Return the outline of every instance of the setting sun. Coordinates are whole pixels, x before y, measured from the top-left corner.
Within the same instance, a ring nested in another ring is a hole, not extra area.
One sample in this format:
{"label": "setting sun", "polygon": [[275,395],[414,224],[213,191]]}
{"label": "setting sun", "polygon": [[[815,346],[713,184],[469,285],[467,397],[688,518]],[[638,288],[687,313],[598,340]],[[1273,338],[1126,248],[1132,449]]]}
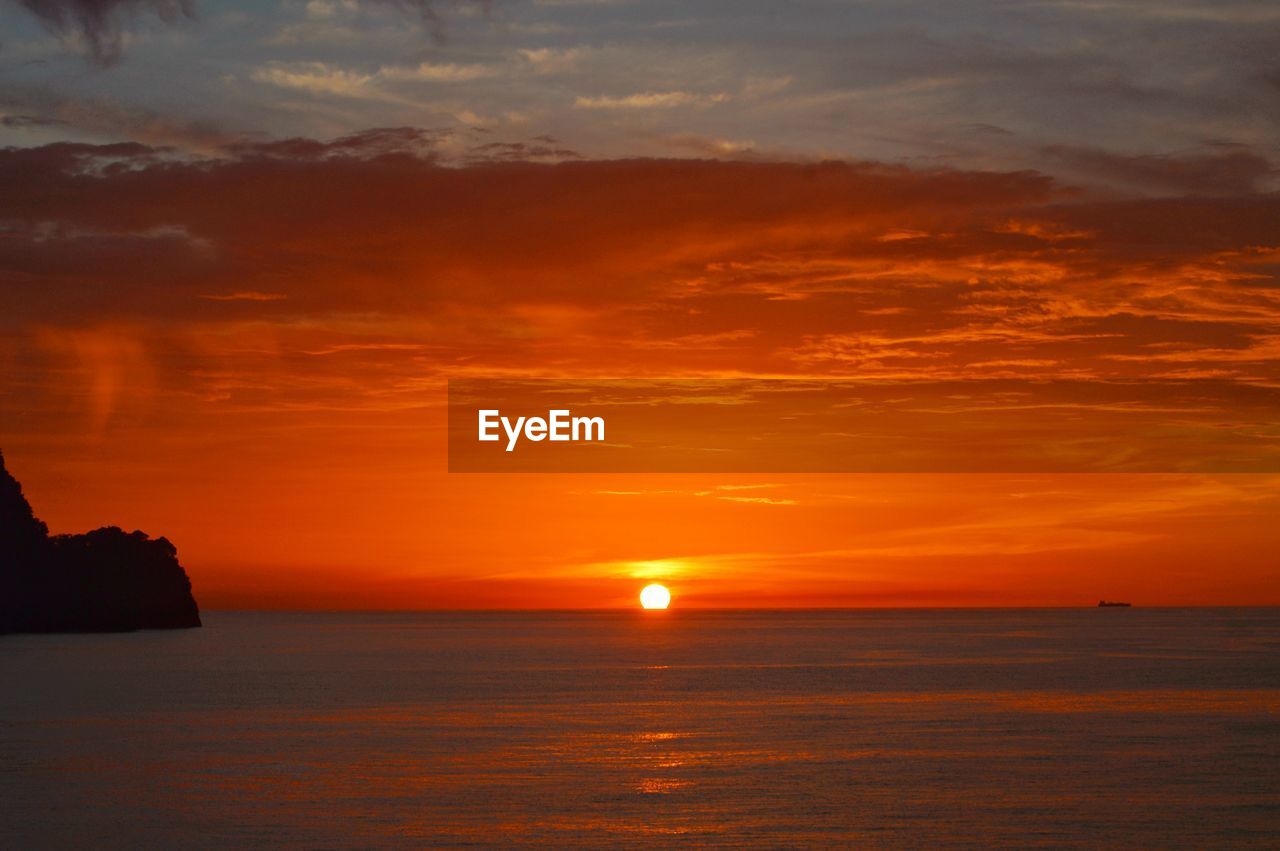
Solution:
{"label": "setting sun", "polygon": [[667,609],[670,603],[671,595],[668,589],[660,584],[650,584],[643,589],[640,594],[640,600],[644,609]]}

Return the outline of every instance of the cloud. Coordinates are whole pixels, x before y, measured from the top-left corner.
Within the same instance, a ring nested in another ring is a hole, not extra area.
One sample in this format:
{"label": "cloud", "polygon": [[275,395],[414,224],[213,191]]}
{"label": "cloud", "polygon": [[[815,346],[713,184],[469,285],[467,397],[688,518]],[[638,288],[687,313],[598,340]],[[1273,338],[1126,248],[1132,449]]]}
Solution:
{"label": "cloud", "polygon": [[[897,382],[1035,377],[1106,383],[1208,374],[1244,385],[1280,385],[1279,245],[1272,227],[1280,201],[1267,194],[1084,202],[1036,172],[971,172],[848,162],[582,159],[553,140],[467,145],[462,161],[442,159],[443,132],[404,127],[374,130],[326,141],[302,138],[229,144],[210,155],[190,158],[157,146],[64,144],[0,151],[0,328],[18,340],[42,326],[76,328],[108,322],[145,330],[157,363],[200,364],[185,392],[279,410],[365,407],[388,411],[414,406],[441,375],[855,376]],[[41,382],[39,360],[17,359],[11,381]],[[162,389],[173,373],[157,369]]]}
{"label": "cloud", "polygon": [[519,54],[529,65],[535,74],[545,75],[562,74],[576,70],[581,62],[588,55],[588,50],[582,47],[562,48],[543,47],[537,48],[520,49]]}
{"label": "cloud", "polygon": [[0,119],[0,125],[13,128],[42,127],[65,126],[67,122],[57,118],[44,116],[22,115],[2,115]]}
{"label": "cloud", "polygon": [[466,64],[444,63],[436,64],[425,62],[415,67],[407,68],[385,67],[378,72],[380,77],[391,80],[417,80],[435,82],[466,82],[497,77],[505,73],[501,67],[481,64]]}
{"label": "cloud", "polygon": [[370,93],[370,83],[375,79],[375,75],[356,72],[345,69],[329,67],[323,63],[313,62],[304,64],[284,65],[275,64],[253,70],[252,79],[286,88],[296,89],[316,94],[333,94],[351,97],[361,97]]}
{"label": "cloud", "polygon": [[550,142],[491,142],[471,147],[468,156],[470,162],[475,163],[505,161],[514,162],[526,162],[543,160],[556,161],[575,159],[581,159],[582,155],[570,149],[557,146],[553,138]]}
{"label": "cloud", "polygon": [[1044,152],[1080,174],[1160,193],[1172,192],[1195,195],[1234,195],[1261,191],[1277,171],[1265,157],[1248,150],[1233,150],[1217,153],[1178,156],[1150,154],[1124,155],[1096,148],[1061,146],[1049,146]]}
{"label": "cloud", "polygon": [[448,132],[414,127],[392,127],[371,129],[325,142],[303,138],[294,138],[265,142],[242,141],[227,147],[222,158],[213,161],[224,165],[238,161],[267,160],[301,162],[343,160],[366,161],[381,157],[396,156],[405,157],[415,162],[434,161],[440,144],[448,136]]}
{"label": "cloud", "polygon": [[672,148],[690,151],[703,156],[722,157],[745,157],[756,153],[754,141],[746,140],[734,140],[722,138],[708,138],[690,134],[678,134],[667,137],[661,140]]}
{"label": "cloud", "polygon": [[696,105],[705,105],[722,102],[728,99],[728,95],[722,93],[710,94],[701,94],[683,91],[649,91],[623,96],[580,96],[575,99],[574,106],[581,109],[618,110],[641,109],[666,109]]}
{"label": "cloud", "polygon": [[796,500],[784,498],[762,497],[724,496],[720,496],[716,499],[732,502],[748,504],[779,506],[793,506],[798,504]]}
{"label": "cloud", "polygon": [[[372,8],[387,8],[418,16],[426,26],[434,39],[439,43],[448,39],[448,33],[444,19],[439,10],[440,4],[432,0],[356,0],[360,5]],[[452,0],[453,9],[466,8],[477,10],[486,17],[490,15],[493,7],[493,0]]]}
{"label": "cloud", "polygon": [[250,72],[253,80],[282,88],[303,91],[316,96],[332,95],[376,103],[400,104],[417,107],[418,103],[404,91],[415,83],[452,85],[499,77],[505,73],[502,67],[482,64],[422,63],[416,66],[382,66],[373,71],[365,72],[318,62],[272,62]]}
{"label": "cloud", "polygon": [[[196,17],[196,3],[192,0],[18,0],[18,4],[35,16],[52,31],[66,39],[81,39],[85,44],[89,58],[100,66],[109,66],[117,62],[122,54],[125,27],[146,12],[152,14],[167,24]],[[359,6],[392,10],[418,17],[436,42],[446,42],[448,33],[444,18],[434,0],[354,0]],[[486,17],[491,13],[492,0],[452,0],[451,9],[475,8]],[[334,14],[336,4],[312,2],[305,7],[309,17],[323,19]]]}
{"label": "cloud", "polygon": [[206,119],[186,120],[178,116],[120,102],[106,96],[85,96],[64,94],[44,87],[14,84],[0,89],[0,109],[7,113],[3,121],[5,126],[27,128],[56,127],[68,132],[114,141],[123,139],[159,147],[174,147],[191,152],[211,154],[243,139],[245,134],[235,132]]}
{"label": "cloud", "polygon": [[195,16],[194,4],[188,0],[19,0],[19,5],[31,12],[53,31],[65,38],[78,37],[83,39],[91,59],[99,65],[111,65],[120,58],[122,46],[122,32],[126,22],[145,12],[150,12],[167,23]]}
{"label": "cloud", "polygon": [[267,293],[255,291],[242,291],[238,292],[215,294],[202,294],[199,298],[214,301],[239,301],[262,302],[282,300],[288,297],[282,293]]}
{"label": "cloud", "polygon": [[86,410],[88,433],[100,437],[113,417],[119,413],[122,406],[137,404],[152,397],[155,387],[155,373],[145,347],[134,330],[124,326],[99,325],[94,327],[68,329],[48,327],[39,329],[38,340],[43,349],[63,359],[53,367],[62,378],[56,392],[71,395],[74,407]]}

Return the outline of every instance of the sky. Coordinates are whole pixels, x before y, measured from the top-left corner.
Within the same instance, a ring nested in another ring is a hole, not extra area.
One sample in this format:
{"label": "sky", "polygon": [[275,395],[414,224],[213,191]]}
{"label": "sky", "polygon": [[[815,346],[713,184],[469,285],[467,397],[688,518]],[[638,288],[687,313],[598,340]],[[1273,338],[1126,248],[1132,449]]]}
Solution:
{"label": "sky", "polygon": [[854,378],[909,389],[920,382],[1063,381],[1083,389],[1058,405],[1096,427],[1106,387],[1139,386],[1167,432],[1196,422],[1274,448],[1280,426],[1257,413],[1280,391],[1280,176],[1280,9],[1268,3],[1076,2],[986,3],[337,2],[217,3],[9,0],[0,9],[0,450],[55,533],[115,524],[172,539],[205,607],[374,608],[630,606],[644,581],[666,581],[682,606],[1088,605],[1104,595],[1150,605],[1280,603],[1280,476],[1274,472],[1188,472],[1170,455],[1159,474],[449,475],[446,463],[445,385],[448,378]]}

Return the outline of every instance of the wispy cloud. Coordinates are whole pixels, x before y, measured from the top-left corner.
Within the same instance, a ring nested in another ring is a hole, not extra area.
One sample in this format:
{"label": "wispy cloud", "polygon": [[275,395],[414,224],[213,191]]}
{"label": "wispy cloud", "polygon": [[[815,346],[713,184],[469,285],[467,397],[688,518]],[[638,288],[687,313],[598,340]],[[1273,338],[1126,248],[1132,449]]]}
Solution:
{"label": "wispy cloud", "polygon": [[275,64],[253,70],[252,79],[277,86],[321,94],[333,94],[351,97],[363,97],[374,93],[373,85],[377,74],[356,72],[347,69],[331,67],[323,63],[314,62],[289,65]]}
{"label": "wispy cloud", "polygon": [[242,301],[257,302],[280,301],[288,298],[287,294],[252,291],[240,291],[236,292],[213,294],[201,294],[199,298],[214,301]]}
{"label": "wispy cloud", "polygon": [[632,110],[668,109],[681,107],[721,103],[729,99],[728,95],[723,93],[703,94],[678,90],[674,91],[650,91],[621,96],[578,96],[573,103],[577,109]]}
{"label": "wispy cloud", "polygon": [[484,79],[490,79],[501,76],[506,72],[501,66],[478,64],[433,63],[425,62],[413,67],[405,67],[385,66],[378,71],[376,76],[382,79],[455,83],[467,82]]}

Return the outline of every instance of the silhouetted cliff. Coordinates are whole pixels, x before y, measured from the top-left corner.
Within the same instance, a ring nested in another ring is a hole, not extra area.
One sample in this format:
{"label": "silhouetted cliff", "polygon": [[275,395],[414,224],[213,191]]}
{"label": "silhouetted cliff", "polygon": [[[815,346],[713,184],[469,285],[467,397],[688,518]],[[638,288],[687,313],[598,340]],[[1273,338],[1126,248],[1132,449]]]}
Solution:
{"label": "silhouetted cliff", "polygon": [[151,539],[139,530],[128,534],[118,527],[104,527],[85,534],[49,536],[46,525],[36,518],[18,483],[6,470],[0,453],[0,632],[78,632],[199,627],[201,623],[188,578],[177,560],[175,547],[165,538]]}

